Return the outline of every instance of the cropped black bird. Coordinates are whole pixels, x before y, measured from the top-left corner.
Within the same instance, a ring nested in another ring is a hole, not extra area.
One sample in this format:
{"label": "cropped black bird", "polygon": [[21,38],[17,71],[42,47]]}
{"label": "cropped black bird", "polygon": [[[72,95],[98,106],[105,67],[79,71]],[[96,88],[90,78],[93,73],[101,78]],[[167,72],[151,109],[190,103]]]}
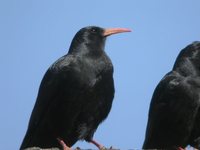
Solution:
{"label": "cropped black bird", "polygon": [[150,106],[148,124],[147,123],[146,135],[143,147],[145,149],[179,149],[184,148],[188,145],[200,149],[200,42],[194,42],[182,50],[178,56],[175,63],[173,68],[170,72],[165,75],[156,88],[154,92]]}
{"label": "cropped black bird", "polygon": [[130,32],[130,29],[120,28],[115,28],[105,29],[94,26],[91,26],[80,29],[73,39],[67,55],[65,55],[52,64],[44,76],[40,86],[36,102],[32,112],[27,131],[20,149],[23,149],[29,147],[41,147],[39,148],[61,147],[66,145],[70,147],[79,140],[85,140],[97,145],[100,149],[101,145],[93,140],[93,136],[98,126],[109,114],[114,96],[113,66],[111,61],[105,52],[104,49],[106,38],[108,35],[124,32]]}

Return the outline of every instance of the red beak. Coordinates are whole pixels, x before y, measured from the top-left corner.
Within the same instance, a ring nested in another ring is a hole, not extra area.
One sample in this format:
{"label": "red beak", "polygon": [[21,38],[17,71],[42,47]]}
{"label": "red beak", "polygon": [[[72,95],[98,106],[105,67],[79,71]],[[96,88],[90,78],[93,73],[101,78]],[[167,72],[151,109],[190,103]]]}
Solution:
{"label": "red beak", "polygon": [[104,36],[108,36],[114,34],[126,32],[131,32],[131,30],[126,28],[108,28],[110,29],[105,29],[103,34]]}

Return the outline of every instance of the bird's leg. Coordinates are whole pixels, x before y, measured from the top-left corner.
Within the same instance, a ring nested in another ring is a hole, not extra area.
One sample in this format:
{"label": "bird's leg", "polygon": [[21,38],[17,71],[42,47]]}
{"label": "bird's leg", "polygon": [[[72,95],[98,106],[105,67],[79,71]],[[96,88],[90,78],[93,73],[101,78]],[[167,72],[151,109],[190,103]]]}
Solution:
{"label": "bird's leg", "polygon": [[73,150],[71,148],[67,146],[63,140],[59,138],[57,138],[58,142],[59,142],[63,149],[64,150]]}
{"label": "bird's leg", "polygon": [[94,139],[90,140],[90,144],[91,143],[98,147],[99,150],[105,150],[106,148],[105,147],[94,140],[92,140]]}

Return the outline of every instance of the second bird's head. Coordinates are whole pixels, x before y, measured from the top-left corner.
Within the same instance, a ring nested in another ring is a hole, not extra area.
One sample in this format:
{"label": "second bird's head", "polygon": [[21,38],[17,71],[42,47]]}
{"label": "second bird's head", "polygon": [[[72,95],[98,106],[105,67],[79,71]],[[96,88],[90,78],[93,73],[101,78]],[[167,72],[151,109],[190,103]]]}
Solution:
{"label": "second bird's head", "polygon": [[77,32],[72,41],[69,51],[69,53],[89,54],[94,54],[94,55],[102,52],[104,49],[106,37],[111,35],[114,34],[125,32],[131,32],[131,30],[130,29],[122,28],[111,28],[105,29],[100,27],[94,26],[89,26],[81,29]]}

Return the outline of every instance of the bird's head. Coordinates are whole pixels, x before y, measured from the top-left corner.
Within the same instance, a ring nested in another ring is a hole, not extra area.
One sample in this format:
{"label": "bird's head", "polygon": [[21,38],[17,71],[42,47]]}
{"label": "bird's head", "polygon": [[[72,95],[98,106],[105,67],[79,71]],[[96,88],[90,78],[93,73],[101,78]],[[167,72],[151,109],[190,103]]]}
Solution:
{"label": "bird's head", "polygon": [[177,58],[174,65],[173,70],[175,70],[182,74],[183,76],[196,75],[200,76],[200,42],[198,41],[196,41],[182,49]]}
{"label": "bird's head", "polygon": [[104,51],[104,49],[106,37],[111,35],[114,34],[125,32],[130,32],[131,30],[124,28],[113,28],[105,29],[100,27],[94,26],[89,26],[79,30],[74,37],[71,44],[69,51],[69,53],[89,54],[96,55],[97,55],[103,51]]}

